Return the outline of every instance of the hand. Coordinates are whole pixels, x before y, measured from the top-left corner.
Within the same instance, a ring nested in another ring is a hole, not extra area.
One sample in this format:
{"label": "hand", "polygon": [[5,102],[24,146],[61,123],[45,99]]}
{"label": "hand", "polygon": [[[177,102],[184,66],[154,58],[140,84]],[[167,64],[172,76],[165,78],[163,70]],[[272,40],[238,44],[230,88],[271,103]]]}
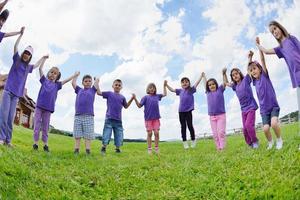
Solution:
{"label": "hand", "polygon": [[250,50],[248,53],[248,59],[251,59],[253,57],[254,53],[254,52]]}
{"label": "hand", "polygon": [[222,69],[222,73],[225,74],[226,74],[227,68],[226,67]]}
{"label": "hand", "polygon": [[22,28],[21,26],[20,33],[22,36],[23,34],[25,29],[24,25]]}
{"label": "hand", "polygon": [[78,72],[77,70],[74,74],[75,77],[78,77],[80,74],[79,70]]}
{"label": "hand", "polygon": [[98,84],[99,84],[100,79],[95,77],[94,76],[95,83]]}
{"label": "hand", "polygon": [[260,45],[260,41],[259,37],[256,37],[256,44],[257,46]]}
{"label": "hand", "polygon": [[205,76],[205,73],[203,71],[201,74],[201,78]]}
{"label": "hand", "polygon": [[135,99],[136,99],[136,96],[133,92],[132,94],[132,98]]}
{"label": "hand", "polygon": [[47,54],[42,57],[42,58],[46,60],[47,59],[49,58],[49,54]]}

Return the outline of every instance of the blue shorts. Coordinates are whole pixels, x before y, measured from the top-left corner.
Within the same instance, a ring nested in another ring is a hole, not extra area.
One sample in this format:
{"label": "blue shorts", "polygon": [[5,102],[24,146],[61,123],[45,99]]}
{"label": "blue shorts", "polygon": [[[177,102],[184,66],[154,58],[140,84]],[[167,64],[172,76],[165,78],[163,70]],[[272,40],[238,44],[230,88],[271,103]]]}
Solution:
{"label": "blue shorts", "polygon": [[278,117],[279,115],[280,108],[276,107],[274,107],[270,113],[264,114],[261,115],[262,119],[262,121],[263,125],[267,125],[267,123],[270,127],[271,125],[271,121],[272,117]]}
{"label": "blue shorts", "polygon": [[122,121],[118,120],[110,119],[106,119],[105,122],[103,130],[102,143],[104,145],[108,145],[110,141],[112,133],[113,130],[114,134],[114,143],[116,147],[118,147],[122,146],[123,142],[123,130],[124,130],[122,125]]}

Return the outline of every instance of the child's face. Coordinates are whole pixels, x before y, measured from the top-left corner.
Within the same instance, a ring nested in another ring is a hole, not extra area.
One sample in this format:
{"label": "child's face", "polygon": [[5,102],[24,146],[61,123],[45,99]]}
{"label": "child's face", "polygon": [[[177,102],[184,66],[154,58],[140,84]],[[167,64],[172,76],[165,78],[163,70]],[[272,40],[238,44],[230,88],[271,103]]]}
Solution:
{"label": "child's face", "polygon": [[240,82],[241,81],[241,77],[239,72],[235,70],[233,70],[231,74],[234,81],[236,82]]}
{"label": "child's face", "polygon": [[121,91],[122,87],[122,83],[117,81],[115,81],[112,86],[112,87],[114,90],[114,92],[119,93]]}
{"label": "child's face", "polygon": [[259,79],[261,73],[261,69],[254,63],[252,63],[249,67],[249,69],[251,76],[255,78],[255,79]]}
{"label": "child's face", "polygon": [[86,78],[82,81],[82,85],[85,87],[83,88],[91,88],[92,84],[92,79],[90,78]]}
{"label": "child's face", "polygon": [[154,86],[150,86],[148,90],[149,92],[149,94],[155,94],[156,90]]}
{"label": "child's face", "polygon": [[48,79],[52,81],[56,81],[59,74],[59,70],[58,70],[54,68],[52,70],[51,68],[49,72],[48,73]]}
{"label": "child's face", "polygon": [[30,59],[32,55],[27,51],[24,51],[23,56],[22,54],[22,59],[24,62],[28,62]]}
{"label": "child's face", "polygon": [[190,82],[187,80],[183,80],[181,83],[181,85],[183,89],[187,89],[190,85]]}
{"label": "child's face", "polygon": [[280,28],[274,25],[271,25],[269,28],[269,29],[272,34],[277,40],[281,40],[283,38],[283,34]]}
{"label": "child's face", "polygon": [[212,92],[216,91],[217,87],[216,89],[216,85],[214,81],[209,81],[208,84],[209,90]]}

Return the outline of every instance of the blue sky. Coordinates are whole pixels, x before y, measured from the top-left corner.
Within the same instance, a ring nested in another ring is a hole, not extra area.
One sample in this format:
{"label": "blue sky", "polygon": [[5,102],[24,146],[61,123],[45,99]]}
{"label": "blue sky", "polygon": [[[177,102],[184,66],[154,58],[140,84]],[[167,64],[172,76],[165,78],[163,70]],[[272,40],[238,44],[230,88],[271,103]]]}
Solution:
{"label": "blue sky", "polygon": [[[268,22],[273,19],[280,21],[294,36],[300,37],[299,13],[300,1],[287,1],[235,1],[231,0],[217,1],[210,1],[192,0],[188,1],[162,0],[130,0],[125,2],[120,0],[112,2],[92,0],[87,2],[80,0],[73,1],[69,0],[55,2],[43,0],[35,0],[25,3],[20,0],[15,0],[8,3],[7,8],[12,11],[10,17],[1,31],[9,31],[18,30],[21,26],[26,25],[25,33],[20,45],[20,50],[28,44],[33,45],[35,50],[33,62],[43,55],[49,52],[50,58],[46,64],[46,71],[52,66],[59,66],[63,78],[69,77],[76,71],[81,71],[81,77],[85,74],[100,77],[100,85],[103,90],[110,90],[112,81],[117,78],[121,78],[125,84],[122,92],[128,100],[133,92],[140,98],[145,94],[145,87],[150,82],[157,84],[160,93],[162,84],[165,79],[175,88],[180,87],[180,78],[187,75],[193,84],[204,70],[208,77],[215,77],[220,83],[221,79],[221,69],[226,66],[230,70],[234,65],[245,71],[247,51],[251,49],[258,53],[254,44],[255,37],[260,36],[262,43],[269,48],[275,47],[277,43],[267,29]],[[296,94],[292,88],[285,63],[274,56],[266,56],[267,63],[281,109],[281,116],[297,109]],[[75,95],[70,83],[67,83],[60,92],[56,104],[56,112],[52,115],[51,124],[60,129],[72,131],[74,113]],[[161,118],[161,139],[180,139],[180,128],[178,118],[178,97],[169,92],[167,97],[160,102]],[[123,109],[123,118],[126,138],[146,137],[143,119],[143,109],[138,109],[134,104],[127,110]],[[210,131],[206,99],[202,82],[195,96],[194,126],[198,135]],[[225,92],[225,98],[227,114],[227,126],[228,130],[241,127],[239,102],[229,87]],[[0,73],[8,72],[11,63],[11,53],[16,37],[5,39],[0,45]],[[101,134],[105,117],[106,103],[100,96],[95,99],[95,131]],[[31,97],[35,100],[40,86],[38,81],[39,77],[37,71],[28,77],[26,86]],[[257,111],[257,122],[261,121],[259,111]],[[66,5],[73,5],[71,10]],[[287,95],[293,97],[286,100]],[[52,17],[55,10],[56,18]]]}

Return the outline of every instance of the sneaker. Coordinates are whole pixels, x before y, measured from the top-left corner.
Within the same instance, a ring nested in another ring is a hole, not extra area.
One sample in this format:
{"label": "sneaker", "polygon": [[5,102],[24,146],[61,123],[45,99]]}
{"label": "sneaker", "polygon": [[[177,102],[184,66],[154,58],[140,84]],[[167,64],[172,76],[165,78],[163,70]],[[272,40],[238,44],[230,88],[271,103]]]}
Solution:
{"label": "sneaker", "polygon": [[283,141],[282,138],[278,138],[280,139],[277,139],[276,144],[276,149],[279,150],[281,149],[283,145]]}
{"label": "sneaker", "polygon": [[9,148],[14,148],[14,145],[11,143],[5,143],[5,145]]}
{"label": "sneaker", "polygon": [[101,150],[101,154],[104,155],[105,155],[106,151],[106,147],[102,147]]}
{"label": "sneaker", "polygon": [[153,154],[152,153],[152,148],[148,148],[148,150],[147,150],[149,155]]}
{"label": "sneaker", "polygon": [[86,149],[86,153],[88,156],[91,152],[90,151],[90,149]]}
{"label": "sneaker", "polygon": [[253,149],[257,149],[259,147],[259,143],[258,142],[254,142],[252,145],[252,146]]}
{"label": "sneaker", "polygon": [[116,148],[115,151],[117,153],[121,153],[121,150],[118,148]]}
{"label": "sneaker", "polygon": [[158,154],[159,154],[160,150],[159,152],[159,147],[155,147],[155,153]]}
{"label": "sneaker", "polygon": [[195,148],[196,146],[197,141],[196,140],[192,140],[191,143],[191,148]]}
{"label": "sneaker", "polygon": [[273,141],[269,141],[268,143],[267,150],[271,150],[273,147]]}
{"label": "sneaker", "polygon": [[187,141],[183,141],[183,145],[184,149],[188,149],[189,147],[189,146]]}
{"label": "sneaker", "polygon": [[79,149],[77,147],[74,151],[74,154],[77,155],[79,154]]}
{"label": "sneaker", "polygon": [[33,150],[38,150],[38,145],[37,144],[33,144]]}
{"label": "sneaker", "polygon": [[44,145],[43,149],[45,152],[49,152],[49,147],[46,145]]}

